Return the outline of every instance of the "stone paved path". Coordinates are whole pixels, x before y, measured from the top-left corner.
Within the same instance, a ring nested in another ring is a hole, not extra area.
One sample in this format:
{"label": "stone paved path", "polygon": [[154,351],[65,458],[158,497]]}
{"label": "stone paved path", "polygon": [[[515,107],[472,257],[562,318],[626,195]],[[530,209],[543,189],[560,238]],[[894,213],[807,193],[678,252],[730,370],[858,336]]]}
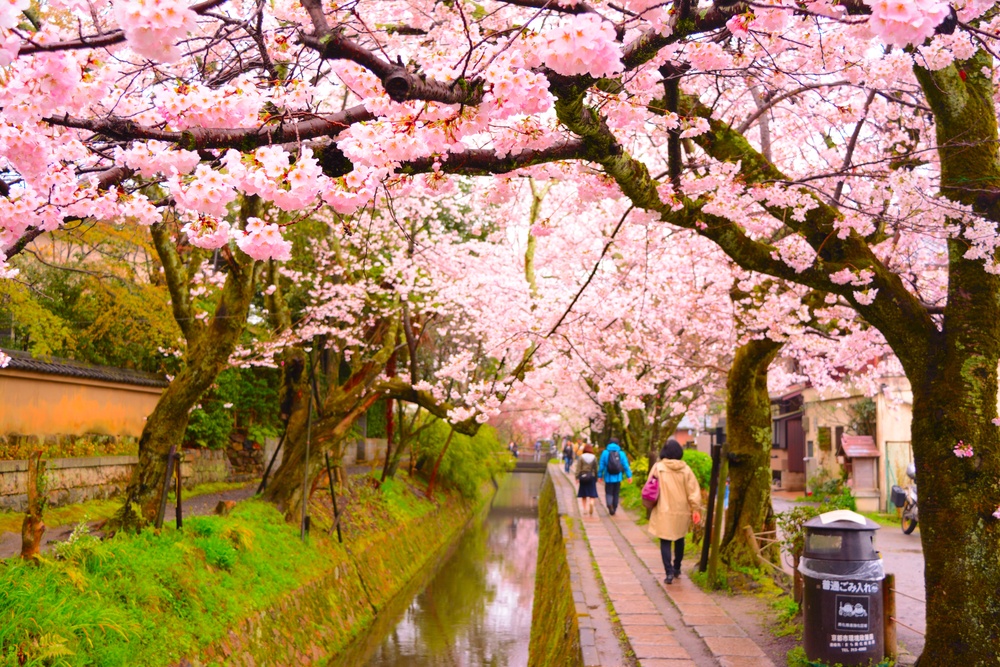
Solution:
{"label": "stone paved path", "polygon": [[[611,517],[599,501],[596,516],[583,518],[582,523],[597,567],[604,582],[616,614],[641,667],[776,667],[764,653],[710,596],[691,583],[687,571],[694,563],[686,563],[684,576],[667,586],[663,582],[664,575],[658,544],[623,511]],[[548,468],[558,486],[572,490],[573,482],[557,465]]]}
{"label": "stone paved path", "polygon": [[573,520],[573,525],[563,527],[569,563],[571,582],[573,579],[574,599],[581,638],[581,644],[585,667],[630,667],[636,663],[626,657],[622,645],[617,636],[594,569],[588,545],[578,528],[583,521],[578,503],[575,497],[576,489],[563,477],[553,471],[550,465],[550,474],[554,482],[560,512]]}

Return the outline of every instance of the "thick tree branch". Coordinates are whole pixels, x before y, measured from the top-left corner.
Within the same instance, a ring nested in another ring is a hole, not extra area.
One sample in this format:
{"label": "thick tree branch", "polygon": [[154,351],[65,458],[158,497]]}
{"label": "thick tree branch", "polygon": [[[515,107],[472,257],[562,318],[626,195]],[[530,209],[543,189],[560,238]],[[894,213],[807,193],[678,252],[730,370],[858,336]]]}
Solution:
{"label": "thick tree branch", "polygon": [[166,281],[171,297],[171,307],[174,318],[189,344],[193,343],[194,328],[196,323],[192,316],[188,278],[187,271],[174,243],[166,223],[161,221],[150,226],[152,239],[163,268]]}
{"label": "thick tree branch", "polygon": [[142,125],[121,117],[109,116],[101,118],[84,119],[68,116],[44,118],[45,122],[53,125],[86,130],[121,141],[140,140],[155,140],[174,144],[185,150],[224,149],[233,148],[243,151],[248,151],[261,146],[291,142],[298,142],[326,136],[335,136],[355,123],[372,120],[376,117],[365,109],[364,105],[357,105],[340,112],[315,116],[299,122],[286,123],[279,119],[254,128],[208,128],[198,127],[180,131],[169,131]]}
{"label": "thick tree branch", "polygon": [[300,34],[299,39],[302,44],[317,51],[325,59],[343,59],[352,61],[369,70],[380,79],[389,97],[398,103],[410,100],[434,101],[446,104],[477,105],[483,100],[484,82],[480,79],[465,80],[461,79],[448,83],[433,80],[409,69],[402,64],[395,64],[382,59],[372,51],[337,32],[327,32],[316,26],[318,35]]}

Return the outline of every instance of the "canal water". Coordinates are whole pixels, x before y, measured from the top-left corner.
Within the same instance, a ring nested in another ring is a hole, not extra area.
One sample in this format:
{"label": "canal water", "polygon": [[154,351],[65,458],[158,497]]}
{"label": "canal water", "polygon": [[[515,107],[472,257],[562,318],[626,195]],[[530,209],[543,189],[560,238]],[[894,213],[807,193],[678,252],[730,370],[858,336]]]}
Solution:
{"label": "canal water", "polygon": [[394,607],[380,611],[380,618],[369,634],[349,651],[330,663],[329,667],[465,667],[527,665],[538,541],[537,500],[544,475],[514,472],[503,479],[488,511],[473,520],[452,551],[443,553],[415,584],[417,588],[399,596]]}

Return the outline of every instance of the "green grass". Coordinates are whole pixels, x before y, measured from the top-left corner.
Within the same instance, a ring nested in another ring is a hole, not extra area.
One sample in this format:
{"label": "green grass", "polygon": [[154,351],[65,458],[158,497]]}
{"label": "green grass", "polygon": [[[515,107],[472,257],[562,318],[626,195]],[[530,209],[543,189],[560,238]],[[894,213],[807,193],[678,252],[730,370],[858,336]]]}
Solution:
{"label": "green grass", "polygon": [[[844,667],[839,663],[833,665],[819,661],[812,661],[807,658],[803,648],[801,646],[797,646],[787,652],[786,657],[788,667]],[[892,667],[895,663],[892,659],[886,658],[876,664],[873,660],[866,663],[872,667]]]}
{"label": "green grass", "polygon": [[[43,515],[44,524],[49,528],[78,524],[82,521],[97,521],[110,518],[121,508],[121,501],[118,497],[109,499],[91,500],[81,503],[46,509]],[[244,483],[215,482],[199,485],[183,492],[182,498],[188,499],[203,495],[231,490],[242,487]],[[18,512],[4,511],[0,513],[0,532],[11,532],[20,533],[24,515]],[[168,496],[173,500],[173,493]]]}
{"label": "green grass", "polygon": [[226,629],[253,609],[262,609],[280,595],[321,574],[333,546],[314,536],[305,544],[299,542],[297,532],[273,506],[259,501],[242,502],[228,517],[208,516],[188,518],[184,530],[145,531],[138,535],[122,535],[103,542],[86,534],[57,547],[58,560],[43,559],[39,566],[12,559],[0,565],[0,667],[18,666],[18,651],[28,656],[26,665],[99,665],[108,666],[172,664],[225,634]]}
{"label": "green grass", "polygon": [[900,528],[900,518],[894,513],[870,512],[859,512],[864,516],[883,526]]}
{"label": "green grass", "polygon": [[646,510],[642,503],[641,495],[642,485],[635,480],[631,485],[626,482],[622,483],[619,499],[621,507],[636,512],[636,523],[639,525],[645,525],[649,522],[646,516]]}
{"label": "green grass", "polygon": [[422,496],[408,493],[402,475],[397,478],[388,479],[380,485],[382,498],[390,513],[397,521],[404,521],[421,517],[434,509],[436,504]]}

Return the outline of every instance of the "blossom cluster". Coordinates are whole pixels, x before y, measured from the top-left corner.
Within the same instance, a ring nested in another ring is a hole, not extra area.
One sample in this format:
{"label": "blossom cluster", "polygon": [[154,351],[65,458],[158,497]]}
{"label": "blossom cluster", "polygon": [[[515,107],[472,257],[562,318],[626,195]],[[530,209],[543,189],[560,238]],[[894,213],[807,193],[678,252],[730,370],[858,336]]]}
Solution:
{"label": "blossom cluster", "polygon": [[258,195],[286,211],[299,210],[313,204],[322,190],[326,180],[319,163],[315,160],[311,149],[304,148],[292,166],[290,153],[278,146],[264,146],[249,154],[242,154],[234,150],[229,150],[222,161],[237,188],[248,194]]}
{"label": "blossom cluster", "polygon": [[182,52],[176,43],[196,28],[197,16],[182,0],[116,0],[113,5],[115,17],[129,44],[136,53],[151,60],[164,63],[173,63],[181,58]]}
{"label": "blossom cluster", "polygon": [[869,27],[878,37],[888,44],[903,47],[910,45],[919,45],[934,34],[935,28],[945,20],[952,11],[948,3],[941,0],[864,0],[871,8],[871,16],[869,20]]}
{"label": "blossom cluster", "polygon": [[285,260],[290,257],[292,244],[284,239],[277,224],[267,223],[261,219],[251,217],[248,221],[244,232],[237,232],[237,244],[242,251],[256,260],[274,259],[279,260]]}
{"label": "blossom cluster", "polygon": [[623,67],[620,48],[616,41],[616,34],[612,25],[595,14],[586,13],[572,16],[559,26],[545,33],[540,51],[544,64],[556,72],[568,76],[587,74],[597,77],[611,76],[621,71]]}

